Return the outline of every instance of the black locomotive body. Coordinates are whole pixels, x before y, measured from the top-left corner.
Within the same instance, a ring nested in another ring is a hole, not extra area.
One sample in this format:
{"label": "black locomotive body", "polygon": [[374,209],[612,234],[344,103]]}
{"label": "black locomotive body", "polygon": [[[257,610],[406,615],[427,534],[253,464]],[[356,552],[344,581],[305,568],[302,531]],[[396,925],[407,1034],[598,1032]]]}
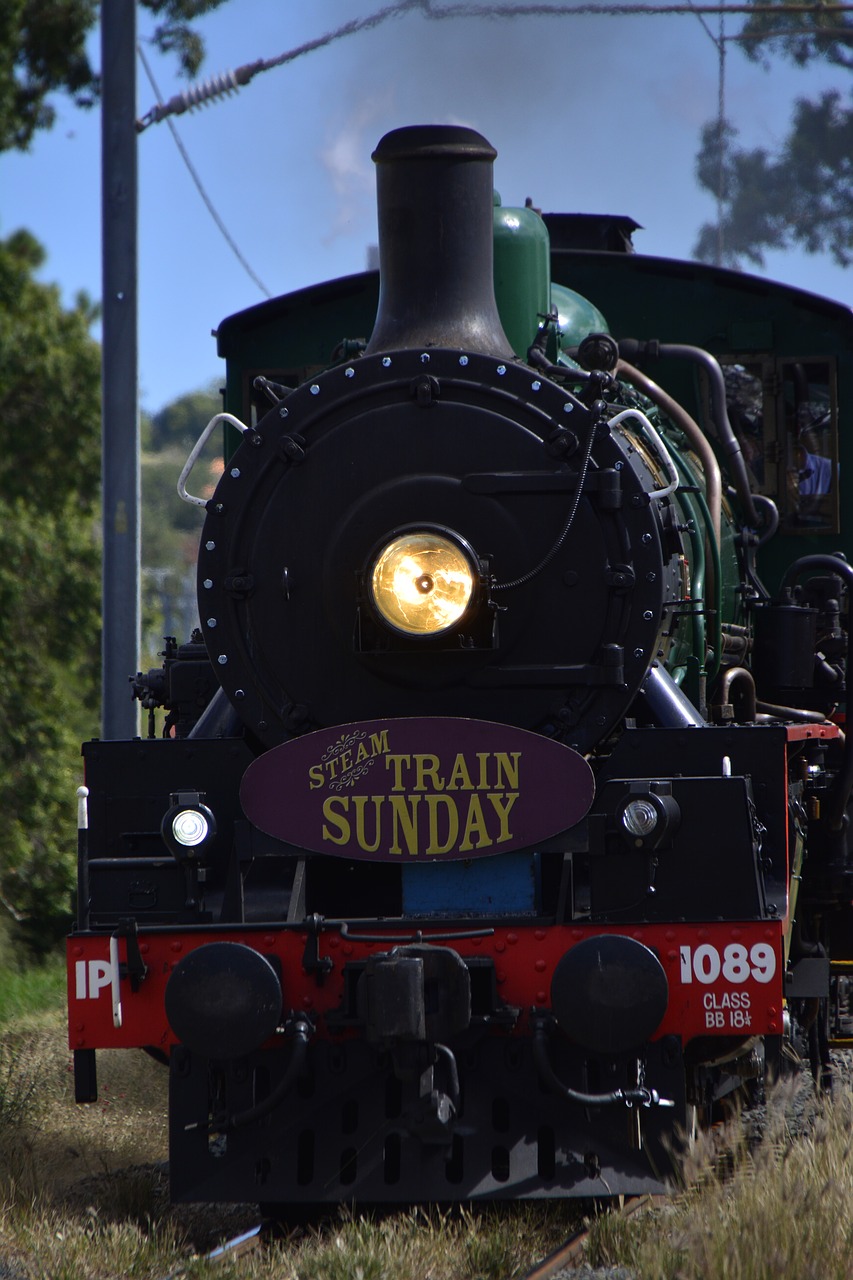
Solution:
{"label": "black locomotive body", "polygon": [[[679,305],[666,329],[650,331],[643,314],[667,315],[668,279],[710,270],[665,263],[629,293],[628,254],[568,247],[585,222],[493,207],[491,146],[470,129],[398,129],[379,143],[380,296],[373,273],[302,292],[225,321],[219,339],[228,359],[227,422],[239,434],[212,499],[187,498],[207,507],[198,563],[200,634],[167,648],[164,672],[137,678],[139,696],[168,710],[164,737],[86,744],[77,928],[69,940],[70,1036],[80,1102],[96,1097],[96,1048],[145,1046],[169,1064],[171,1193],[178,1200],[378,1202],[638,1193],[666,1186],[685,1135],[728,1094],[774,1067],[786,1042],[827,1068],[829,1039],[845,1039],[850,950],[848,817],[853,751],[843,734],[850,570],[840,549],[838,407],[850,378],[850,313],[787,289],[762,329],[755,283],[713,272],[715,307]],[[624,304],[633,330],[608,334],[597,308],[549,277],[580,276],[588,293],[599,270],[617,315]],[[669,359],[677,397],[652,376]],[[715,336],[716,354],[695,341],[702,324]],[[802,350],[785,344],[790,315]]]}

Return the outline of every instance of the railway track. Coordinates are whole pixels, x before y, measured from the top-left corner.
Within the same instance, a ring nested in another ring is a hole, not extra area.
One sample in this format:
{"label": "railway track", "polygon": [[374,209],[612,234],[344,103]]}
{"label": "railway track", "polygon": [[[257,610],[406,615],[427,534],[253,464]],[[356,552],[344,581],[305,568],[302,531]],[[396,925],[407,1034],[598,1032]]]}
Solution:
{"label": "railway track", "polygon": [[[565,1272],[571,1272],[579,1263],[583,1256],[590,1230],[588,1226],[574,1233],[560,1246],[545,1258],[540,1261],[522,1277],[522,1280],[556,1280]],[[658,1202],[662,1197],[646,1195],[626,1199],[618,1208],[608,1210],[626,1218]]]}
{"label": "railway track", "polygon": [[[550,1254],[539,1261],[523,1275],[522,1280],[556,1280],[565,1272],[571,1272],[582,1260],[590,1230],[588,1226],[572,1234],[566,1241]],[[264,1238],[264,1223],[259,1224],[225,1242],[203,1256],[203,1262],[216,1264],[231,1261],[254,1251],[262,1245]],[[647,1195],[629,1198],[617,1208],[607,1210],[627,1217],[659,1201],[661,1197]],[[183,1269],[166,1276],[163,1280],[180,1280],[185,1273]]]}

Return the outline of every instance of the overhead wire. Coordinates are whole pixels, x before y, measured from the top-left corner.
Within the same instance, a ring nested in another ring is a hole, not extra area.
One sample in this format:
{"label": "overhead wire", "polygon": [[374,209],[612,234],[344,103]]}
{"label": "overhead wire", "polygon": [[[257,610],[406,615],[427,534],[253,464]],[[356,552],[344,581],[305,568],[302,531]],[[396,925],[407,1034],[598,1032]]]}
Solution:
{"label": "overhead wire", "polygon": [[[196,169],[191,160],[172,120],[168,118],[166,121],[179,152],[202,199],[221,233],[243,268],[266,298],[272,298],[272,293],[252,268],[229,232],[206,190]],[[141,44],[137,43],[137,52],[157,100],[162,102],[162,98],[150,65]]]}
{"label": "overhead wire", "polygon": [[[270,59],[260,59],[218,75],[171,98],[167,103],[159,102],[137,121],[136,129],[140,132],[170,116],[203,106],[221,96],[230,94],[247,84],[258,74],[286,64],[348,36],[377,27],[389,19],[411,12],[419,12],[428,19],[439,20],[474,18],[499,19],[533,17],[710,15],[779,13],[780,5],[770,3],[698,4],[693,1],[666,4],[628,3],[607,4],[594,0],[584,3],[537,2],[525,4],[465,3],[441,6],[429,0],[398,0],[364,17],[352,20],[324,34]],[[827,4],[817,0],[817,3],[785,3],[785,16],[853,12],[853,3]]]}
{"label": "overhead wire", "polygon": [[[436,4],[431,0],[398,0],[370,14],[350,21],[271,59],[262,59],[219,74],[164,102],[142,47],[136,48],[158,102],[136,123],[138,133],[165,119],[187,169],[214,221],[240,263],[266,298],[272,295],[240,251],[210,199],[170,117],[204,106],[220,97],[233,94],[261,72],[277,68],[346,37],[374,28],[388,20],[416,10],[429,19],[482,18],[486,19],[555,16],[658,16],[680,14],[696,16],[718,52],[718,100],[717,263],[721,265],[724,253],[723,200],[724,193],[725,41],[745,38],[724,35],[725,14],[778,13],[777,4],[699,4],[693,0],[668,4],[625,3],[570,3],[484,4],[480,3]],[[835,13],[853,12],[853,4],[832,4],[818,3],[784,4],[785,15],[827,13],[828,7]],[[705,20],[705,15],[719,15],[719,37],[715,37]]]}

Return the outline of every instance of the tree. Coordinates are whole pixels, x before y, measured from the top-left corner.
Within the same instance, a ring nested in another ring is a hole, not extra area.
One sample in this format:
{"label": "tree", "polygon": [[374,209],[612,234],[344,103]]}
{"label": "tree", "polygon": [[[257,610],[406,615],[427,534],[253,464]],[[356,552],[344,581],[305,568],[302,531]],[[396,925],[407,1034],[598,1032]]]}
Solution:
{"label": "tree", "polygon": [[[187,457],[212,416],[222,410],[218,379],[211,386],[183,395],[166,405],[145,424],[146,445],[142,454],[142,536],[144,648],[152,662],[162,647],[164,635],[174,634],[180,643],[189,640],[192,628],[198,625],[195,581],[199,539],[205,514],[203,508],[185,503],[179,498],[175,484]],[[194,467],[189,485],[193,492],[208,496],[213,490],[223,467],[218,451],[222,444],[221,433],[215,434]]]}
{"label": "tree", "polygon": [[31,235],[20,231],[0,245],[0,623],[0,903],[36,952],[47,950],[67,927],[74,876],[74,791],[79,780],[79,741],[97,730],[100,568],[98,537],[100,452],[99,347],[89,334],[92,304],[83,296],[71,310],[63,309],[57,289],[33,279],[45,255]]}
{"label": "tree", "polygon": [[[98,20],[98,0],[0,0],[0,150],[27,149],[37,129],[51,128],[56,114],[48,99],[53,92],[67,92],[78,107],[90,107],[98,100],[99,78],[88,57],[85,39]],[[161,19],[153,34],[154,44],[163,52],[177,54],[182,72],[191,77],[198,71],[204,52],[202,40],[190,25],[191,21],[219,6],[224,0],[141,0],[142,5]]]}
{"label": "tree", "polygon": [[[694,250],[695,257],[738,267],[743,259],[761,267],[765,250],[799,246],[811,253],[828,251],[841,266],[853,260],[853,106],[838,90],[823,93],[817,100],[797,99],[787,137],[775,154],[763,148],[739,149],[736,145],[737,131],[729,121],[714,121],[705,126],[697,162],[698,182],[719,200],[719,221],[702,226]],[[835,4],[825,4],[813,13],[791,13],[784,0],[773,11],[750,14],[739,35],[740,45],[752,59],[768,67],[771,54],[781,55],[801,65],[820,58],[845,70],[853,70],[853,19]]]}

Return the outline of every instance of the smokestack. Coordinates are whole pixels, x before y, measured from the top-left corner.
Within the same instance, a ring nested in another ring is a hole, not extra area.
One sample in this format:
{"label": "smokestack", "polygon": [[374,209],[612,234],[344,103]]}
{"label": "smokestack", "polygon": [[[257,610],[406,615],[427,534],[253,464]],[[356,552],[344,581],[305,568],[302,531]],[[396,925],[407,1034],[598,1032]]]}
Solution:
{"label": "smokestack", "polygon": [[502,327],[495,302],[493,278],[493,162],[497,153],[480,134],[469,128],[453,126],[413,126],[392,131],[383,137],[372,157],[377,166],[380,282],[378,313],[366,354],[412,347],[447,347],[512,359],[514,353]]}

